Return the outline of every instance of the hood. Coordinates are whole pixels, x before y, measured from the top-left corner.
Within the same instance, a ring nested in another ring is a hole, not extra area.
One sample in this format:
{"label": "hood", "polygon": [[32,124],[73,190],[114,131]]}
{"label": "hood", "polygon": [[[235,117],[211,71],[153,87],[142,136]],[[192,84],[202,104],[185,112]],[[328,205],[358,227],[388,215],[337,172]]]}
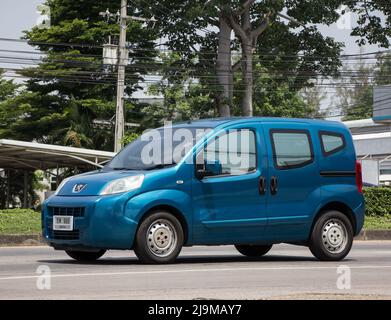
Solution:
{"label": "hood", "polygon": [[[102,190],[106,184],[114,180],[126,177],[137,175],[143,173],[139,171],[95,171],[89,173],[78,175],[70,178],[61,189],[57,196],[94,196],[99,195]],[[81,192],[73,192],[74,186],[81,185]]]}

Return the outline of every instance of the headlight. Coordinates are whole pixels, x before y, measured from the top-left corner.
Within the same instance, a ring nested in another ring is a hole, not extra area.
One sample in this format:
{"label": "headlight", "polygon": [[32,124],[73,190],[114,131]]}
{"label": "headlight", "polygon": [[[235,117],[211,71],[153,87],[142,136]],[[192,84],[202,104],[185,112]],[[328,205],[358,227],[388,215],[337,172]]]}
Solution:
{"label": "headlight", "polygon": [[72,178],[70,177],[63,179],[59,186],[57,188],[54,194],[55,195],[57,195],[68,181]]}
{"label": "headlight", "polygon": [[119,179],[112,181],[106,185],[102,191],[101,191],[100,195],[107,195],[121,193],[127,192],[133,190],[140,188],[142,184],[144,179],[144,175],[136,175],[138,176],[133,176]]}

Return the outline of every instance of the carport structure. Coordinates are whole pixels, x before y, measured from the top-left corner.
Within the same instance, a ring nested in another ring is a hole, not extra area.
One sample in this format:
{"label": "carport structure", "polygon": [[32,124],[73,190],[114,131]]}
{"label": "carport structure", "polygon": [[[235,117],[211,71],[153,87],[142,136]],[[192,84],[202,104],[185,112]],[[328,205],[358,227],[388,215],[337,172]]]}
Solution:
{"label": "carport structure", "polygon": [[[0,139],[0,168],[5,171],[7,179],[7,185],[9,186],[11,178],[10,175],[10,170],[19,170],[24,171],[24,188],[23,207],[27,207],[28,172],[38,170],[46,171],[57,177],[59,176],[59,169],[64,168],[92,169],[97,168],[101,168],[116,155],[115,153],[103,151],[45,144],[4,139]],[[7,188],[7,199],[9,192],[9,188]]]}

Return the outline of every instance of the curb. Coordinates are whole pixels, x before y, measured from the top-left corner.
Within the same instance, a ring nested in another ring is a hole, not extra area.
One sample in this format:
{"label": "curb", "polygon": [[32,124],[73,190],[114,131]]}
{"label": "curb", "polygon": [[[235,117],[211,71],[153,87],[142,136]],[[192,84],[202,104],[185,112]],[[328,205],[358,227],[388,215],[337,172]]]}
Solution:
{"label": "curb", "polygon": [[36,235],[0,235],[0,246],[30,246],[36,246],[43,245],[44,243],[41,235],[34,234]]}
{"label": "curb", "polygon": [[359,235],[354,239],[358,240],[391,240],[391,230],[362,230]]}

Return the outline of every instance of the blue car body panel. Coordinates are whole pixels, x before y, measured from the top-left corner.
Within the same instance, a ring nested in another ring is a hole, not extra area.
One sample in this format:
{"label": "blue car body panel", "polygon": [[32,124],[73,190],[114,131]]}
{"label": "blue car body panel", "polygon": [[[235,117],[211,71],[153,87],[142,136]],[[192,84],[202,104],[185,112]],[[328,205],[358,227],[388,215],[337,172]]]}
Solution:
{"label": "blue car body panel", "polygon": [[[186,245],[205,244],[239,244],[294,242],[304,242],[308,240],[316,217],[324,207],[334,203],[346,206],[350,211],[354,220],[355,234],[359,233],[363,225],[365,208],[362,194],[357,189],[355,176],[351,174],[340,175],[341,172],[350,173],[355,171],[356,160],[353,142],[349,132],[345,126],[336,122],[298,119],[260,118],[227,119],[205,120],[176,125],[180,127],[213,128],[211,132],[194,146],[192,150],[177,165],[167,168],[148,171],[110,171],[100,170],[76,176],[70,179],[58,193],[45,201],[42,212],[43,236],[49,244],[57,248],[77,248],[132,249],[139,223],[146,215],[156,209],[170,211],[180,219],[186,231]],[[196,178],[194,160],[206,143],[220,132],[231,129],[244,129],[252,130],[255,134],[257,167],[246,175],[209,177],[201,180]],[[309,134],[313,151],[313,161],[305,166],[288,170],[281,170],[276,167],[271,136],[272,130],[300,130]],[[144,173],[144,182],[139,189],[126,193],[111,195],[100,195],[105,186],[113,180]],[[346,144],[342,150],[330,155],[324,155],[320,140],[320,132],[333,132],[343,135]],[[74,231],[69,233],[53,231],[53,215],[74,215]],[[278,178],[278,192],[272,195],[268,187],[264,195],[259,194],[258,184],[260,177],[264,177],[269,184],[271,177]],[[73,189],[78,183],[86,186],[76,195]]]}

